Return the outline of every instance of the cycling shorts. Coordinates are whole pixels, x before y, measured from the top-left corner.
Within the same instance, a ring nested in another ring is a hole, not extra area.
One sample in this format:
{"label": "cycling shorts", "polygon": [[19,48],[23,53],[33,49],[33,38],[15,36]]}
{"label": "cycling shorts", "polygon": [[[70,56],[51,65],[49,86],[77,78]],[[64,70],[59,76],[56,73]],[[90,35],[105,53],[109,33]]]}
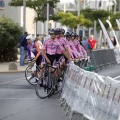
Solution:
{"label": "cycling shorts", "polygon": [[42,55],[40,55],[36,60],[36,62],[37,66],[41,64],[42,59]]}
{"label": "cycling shorts", "polygon": [[62,54],[56,54],[56,60],[58,63],[59,59],[64,55]]}
{"label": "cycling shorts", "polygon": [[56,55],[54,55],[46,54],[51,63],[52,66],[53,64],[56,59]]}

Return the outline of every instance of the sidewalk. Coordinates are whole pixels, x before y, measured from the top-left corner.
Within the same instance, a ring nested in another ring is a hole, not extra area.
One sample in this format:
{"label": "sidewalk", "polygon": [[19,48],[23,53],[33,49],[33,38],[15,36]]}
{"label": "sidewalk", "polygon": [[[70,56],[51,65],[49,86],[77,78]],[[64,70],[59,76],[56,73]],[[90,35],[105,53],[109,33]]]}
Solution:
{"label": "sidewalk", "polygon": [[17,70],[9,70],[9,63],[11,62],[6,62],[0,63],[0,73],[18,73],[16,72],[20,73],[18,72],[24,72],[26,68],[28,65],[29,64],[25,64],[25,66],[20,66],[19,61],[20,56],[18,54],[18,60],[12,63],[15,63],[17,66]]}
{"label": "sidewalk", "polygon": [[17,70],[9,70],[9,63],[11,62],[8,62],[0,63],[0,73],[13,73],[20,72],[24,72],[26,68],[28,65],[27,64],[24,66],[20,66],[18,61],[12,63],[15,63],[17,66]]}

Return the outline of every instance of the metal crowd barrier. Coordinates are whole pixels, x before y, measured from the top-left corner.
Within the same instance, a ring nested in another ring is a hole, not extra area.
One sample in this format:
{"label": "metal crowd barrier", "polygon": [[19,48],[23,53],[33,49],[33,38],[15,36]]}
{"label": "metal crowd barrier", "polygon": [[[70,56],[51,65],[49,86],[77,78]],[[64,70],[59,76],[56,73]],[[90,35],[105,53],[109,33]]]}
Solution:
{"label": "metal crowd barrier", "polygon": [[68,115],[69,115],[69,119],[72,120],[74,114],[80,114],[82,118],[82,120],[86,119],[91,120],[118,120],[118,119],[120,112],[120,81],[117,81],[112,78],[108,77],[100,76],[96,73],[92,72],[86,71],[72,63],[69,66],[65,75],[65,82],[60,100],[60,106],[63,106],[67,116]]}
{"label": "metal crowd barrier", "polygon": [[[88,53],[91,58],[91,61],[92,63],[95,67],[96,71],[99,70],[103,69],[109,66],[111,66],[117,64],[116,56],[115,55],[115,51],[112,49],[105,49],[103,50],[95,50]],[[116,53],[118,53],[117,51]]]}

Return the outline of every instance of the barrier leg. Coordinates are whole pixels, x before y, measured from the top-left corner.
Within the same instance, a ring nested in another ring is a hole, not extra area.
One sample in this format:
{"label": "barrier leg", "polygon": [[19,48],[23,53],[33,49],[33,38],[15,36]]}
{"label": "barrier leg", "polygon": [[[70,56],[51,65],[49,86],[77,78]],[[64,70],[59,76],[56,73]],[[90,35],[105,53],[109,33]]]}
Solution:
{"label": "barrier leg", "polygon": [[66,117],[70,111],[71,107],[70,109],[70,106],[67,106],[66,111]]}
{"label": "barrier leg", "polygon": [[59,106],[63,107],[61,106],[66,102],[64,98],[63,97],[60,101],[60,102]]}
{"label": "barrier leg", "polygon": [[68,106],[66,101],[64,105],[64,109],[65,111],[67,106]]}
{"label": "barrier leg", "polygon": [[69,116],[69,120],[72,120],[73,114],[74,113],[71,109]]}

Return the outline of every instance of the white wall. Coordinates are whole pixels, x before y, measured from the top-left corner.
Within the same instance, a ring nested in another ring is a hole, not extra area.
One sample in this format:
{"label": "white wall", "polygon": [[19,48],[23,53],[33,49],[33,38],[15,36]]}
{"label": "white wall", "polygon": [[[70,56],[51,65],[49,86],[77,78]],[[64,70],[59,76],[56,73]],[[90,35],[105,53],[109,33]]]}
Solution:
{"label": "white wall", "polygon": [[4,10],[1,10],[0,12],[0,16],[4,15],[9,17],[13,19],[12,20],[20,24],[21,24],[21,7],[14,7],[8,6],[8,3],[12,0],[4,0],[5,4]]}
{"label": "white wall", "polygon": [[[23,7],[17,7],[9,6],[8,3],[12,0],[4,0],[5,4],[4,10],[0,10],[0,18],[2,15],[10,17],[13,21],[17,23],[21,26],[23,26]],[[34,34],[35,32],[35,23],[33,23],[34,15],[35,17],[35,12],[31,9],[27,8],[26,11],[26,32],[27,30],[29,34]]]}

